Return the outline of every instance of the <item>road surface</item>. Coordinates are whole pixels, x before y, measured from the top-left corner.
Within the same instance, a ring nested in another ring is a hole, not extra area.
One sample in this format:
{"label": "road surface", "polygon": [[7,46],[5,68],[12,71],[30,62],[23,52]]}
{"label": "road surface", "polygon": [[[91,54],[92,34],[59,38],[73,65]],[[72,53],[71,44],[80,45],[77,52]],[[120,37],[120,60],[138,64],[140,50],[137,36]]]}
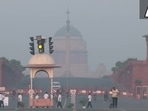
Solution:
{"label": "road surface", "polygon": [[[1,107],[0,111],[2,109],[2,110],[9,111],[20,111],[18,110],[25,111],[47,111],[45,110],[52,111],[81,111],[85,110],[86,111],[148,111],[148,99],[137,99],[132,97],[120,96],[118,100],[118,108],[116,109],[110,109],[109,106],[110,102],[104,102],[104,100],[103,95],[97,95],[95,99],[93,97],[93,99],[92,103],[93,107],[92,109],[88,108],[90,109],[85,108],[87,109],[82,109],[82,107],[80,103],[78,102],[83,98],[87,98],[87,95],[76,95],[76,107],[74,109],[70,108],[67,108],[67,106],[70,102],[71,100],[71,96],[68,97],[63,95],[63,102],[64,108],[62,109],[57,109],[56,106],[56,102],[55,104],[55,108],[29,108],[28,96],[24,95],[23,96],[23,100],[25,104],[25,108],[21,109],[17,109],[17,98],[15,95],[14,97],[10,96],[9,99],[9,106],[5,107],[3,110]],[[66,101],[66,103],[64,102]],[[65,103],[65,106],[64,104]]]}

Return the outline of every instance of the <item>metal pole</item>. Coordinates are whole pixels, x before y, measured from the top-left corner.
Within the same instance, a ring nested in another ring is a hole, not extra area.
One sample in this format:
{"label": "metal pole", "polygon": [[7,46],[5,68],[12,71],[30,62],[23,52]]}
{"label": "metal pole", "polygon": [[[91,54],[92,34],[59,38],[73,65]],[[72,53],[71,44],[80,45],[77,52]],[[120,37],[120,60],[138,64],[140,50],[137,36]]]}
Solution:
{"label": "metal pole", "polygon": [[32,86],[32,77],[31,80],[31,90],[30,88],[31,92],[31,100],[33,97],[33,93],[32,89],[33,91]]}
{"label": "metal pole", "polygon": [[50,94],[52,105],[53,107],[53,78],[51,78],[51,86],[50,93],[51,95]]}
{"label": "metal pole", "polygon": [[33,97],[32,84],[32,78],[30,78],[29,93],[29,106],[32,107],[33,105]]}

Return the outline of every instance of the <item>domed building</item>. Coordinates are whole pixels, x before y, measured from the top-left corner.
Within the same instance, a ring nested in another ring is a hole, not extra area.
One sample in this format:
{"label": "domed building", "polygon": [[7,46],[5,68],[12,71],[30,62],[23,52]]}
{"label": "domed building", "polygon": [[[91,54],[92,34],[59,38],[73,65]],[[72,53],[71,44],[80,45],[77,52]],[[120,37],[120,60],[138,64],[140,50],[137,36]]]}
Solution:
{"label": "domed building", "polygon": [[54,50],[53,57],[55,61],[55,63],[62,67],[54,70],[54,75],[57,76],[75,77],[86,77],[90,75],[91,76],[88,71],[88,59],[87,52],[86,43],[83,39],[82,35],[79,30],[74,27],[71,24],[70,26],[69,13],[68,15],[68,19],[66,22],[66,26],[63,27],[58,30],[55,34],[53,38],[54,46]]}

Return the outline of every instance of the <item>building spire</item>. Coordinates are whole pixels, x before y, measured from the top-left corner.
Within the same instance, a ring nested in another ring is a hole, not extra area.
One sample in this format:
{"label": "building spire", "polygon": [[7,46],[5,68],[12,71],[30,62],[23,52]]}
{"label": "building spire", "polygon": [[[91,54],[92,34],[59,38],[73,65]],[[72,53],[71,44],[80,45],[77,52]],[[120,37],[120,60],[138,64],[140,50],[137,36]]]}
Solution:
{"label": "building spire", "polygon": [[71,31],[70,30],[70,25],[69,14],[70,14],[69,9],[68,9],[66,13],[67,13],[67,18],[66,22],[67,26],[66,29],[67,27],[67,32]]}

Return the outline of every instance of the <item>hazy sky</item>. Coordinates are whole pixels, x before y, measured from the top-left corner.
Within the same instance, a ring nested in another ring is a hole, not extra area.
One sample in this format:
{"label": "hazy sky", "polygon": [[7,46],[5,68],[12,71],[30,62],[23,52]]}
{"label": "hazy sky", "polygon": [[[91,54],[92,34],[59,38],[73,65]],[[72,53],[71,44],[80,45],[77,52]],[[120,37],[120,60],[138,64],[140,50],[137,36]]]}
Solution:
{"label": "hazy sky", "polygon": [[92,70],[96,69],[97,65],[101,63],[105,64],[109,71],[114,65],[118,61],[124,61],[128,58],[136,58],[140,60],[145,60],[146,56],[146,45],[145,40],[142,36],[148,33],[148,19],[142,20],[139,19],[139,0],[0,0],[0,52],[0,57],[5,57],[8,59],[15,59],[21,61],[22,65],[26,65],[31,57],[29,48],[30,36],[42,35],[46,37],[53,36],[57,30],[65,25],[67,17],[66,10],[69,9],[70,15],[71,24],[80,31],[83,37],[87,44],[89,65]]}

